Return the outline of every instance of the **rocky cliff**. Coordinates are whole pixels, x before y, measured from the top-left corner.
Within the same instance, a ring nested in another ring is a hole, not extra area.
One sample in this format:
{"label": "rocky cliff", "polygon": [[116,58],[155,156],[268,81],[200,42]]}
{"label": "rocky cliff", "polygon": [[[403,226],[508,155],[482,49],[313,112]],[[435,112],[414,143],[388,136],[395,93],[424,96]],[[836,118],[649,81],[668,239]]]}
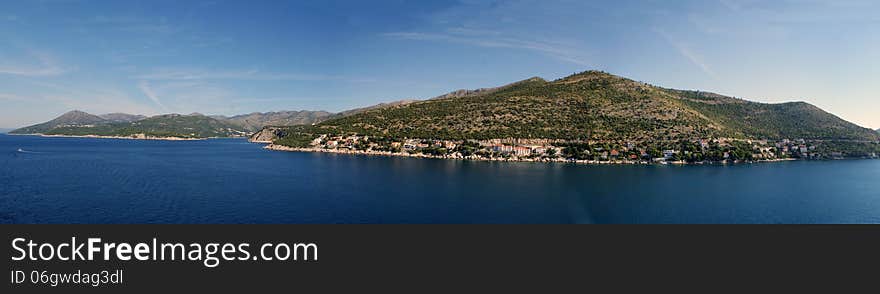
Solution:
{"label": "rocky cliff", "polygon": [[248,140],[255,143],[272,143],[274,140],[284,136],[285,132],[283,128],[275,127],[266,127],[251,135]]}

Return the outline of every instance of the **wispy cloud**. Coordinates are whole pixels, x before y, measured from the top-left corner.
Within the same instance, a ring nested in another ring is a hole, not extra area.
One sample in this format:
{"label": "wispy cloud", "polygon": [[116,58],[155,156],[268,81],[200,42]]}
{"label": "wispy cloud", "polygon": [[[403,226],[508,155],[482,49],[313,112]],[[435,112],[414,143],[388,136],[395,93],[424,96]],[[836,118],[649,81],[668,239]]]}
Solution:
{"label": "wispy cloud", "polygon": [[158,106],[163,110],[167,110],[167,108],[162,103],[159,98],[153,90],[150,85],[149,82],[145,81],[141,81],[138,85],[138,87],[143,93],[146,96]]}
{"label": "wispy cloud", "polygon": [[302,102],[303,98],[267,97],[252,97],[253,93],[242,94],[226,81],[267,81],[271,82],[306,81],[353,82],[374,82],[374,78],[360,78],[337,75],[266,72],[257,69],[237,70],[214,70],[195,68],[172,68],[161,68],[130,76],[137,81],[137,86],[140,91],[164,112],[173,112],[186,113],[195,111],[205,113],[224,113],[228,114],[242,109],[241,105],[255,105],[267,103],[293,101]]}
{"label": "wispy cloud", "polygon": [[149,80],[174,80],[178,81],[197,80],[252,80],[275,81],[339,81],[362,82],[370,82],[375,81],[371,78],[356,78],[341,76],[314,74],[300,74],[280,73],[264,72],[256,69],[242,70],[214,70],[192,69],[161,69],[145,74],[133,76],[134,79]]}
{"label": "wispy cloud", "polygon": [[590,66],[591,64],[580,50],[561,44],[549,42],[502,36],[500,32],[486,30],[454,28],[444,33],[404,32],[393,32],[381,34],[383,37],[404,40],[428,41],[458,43],[481,47],[494,48],[505,48],[527,50],[537,52],[554,58],[560,60],[583,66]]}
{"label": "wispy cloud", "polygon": [[147,97],[164,112],[168,112],[187,113],[191,112],[214,113],[219,113],[230,106],[237,94],[222,83],[214,83],[207,81],[186,80],[182,81],[170,80],[172,81],[153,81],[143,80],[138,83],[138,87],[144,95]]}
{"label": "wispy cloud", "polygon": [[663,30],[658,28],[654,28],[654,31],[677,50],[679,54],[686,58],[688,60],[694,65],[696,66],[713,79],[717,79],[717,76],[710,66],[702,57],[702,56],[693,51],[687,43],[674,39],[673,37]]}
{"label": "wispy cloud", "polygon": [[140,16],[124,15],[114,15],[110,16],[104,15],[99,15],[87,18],[75,18],[68,20],[72,25],[85,27],[119,31],[132,33],[153,35],[160,34],[171,34],[183,31],[183,28],[171,24],[164,18],[149,18]]}
{"label": "wispy cloud", "polygon": [[30,59],[30,64],[22,64],[18,63],[14,64],[8,63],[0,63],[0,74],[16,75],[33,77],[54,76],[65,74],[73,69],[71,68],[63,67],[58,63],[54,57],[49,54],[42,52],[31,50],[26,54]]}
{"label": "wispy cloud", "polygon": [[5,101],[9,102],[10,101],[25,101],[28,100],[24,97],[18,95],[10,94],[6,94],[0,93],[0,101]]}
{"label": "wispy cloud", "polygon": [[738,11],[742,10],[742,7],[739,2],[738,2],[734,0],[719,0],[719,3],[723,6],[733,11]]}
{"label": "wispy cloud", "polygon": [[32,85],[32,93],[6,93],[4,97],[18,103],[27,103],[31,109],[43,108],[63,111],[78,109],[95,113],[124,112],[136,114],[152,114],[157,113],[155,108],[131,98],[126,92],[111,88],[106,88],[98,86],[77,84],[72,85],[63,83],[49,82],[41,80],[25,80],[24,82]]}
{"label": "wispy cloud", "polygon": [[766,3],[762,1],[730,0],[719,0],[722,6],[727,8],[730,12],[737,13],[739,18],[750,17],[752,21],[757,21],[765,25],[789,25],[797,27],[807,24],[814,24],[826,26],[837,24],[853,24],[876,25],[880,20],[880,14],[875,13],[880,6],[877,1],[871,0],[814,0],[780,1],[775,5]]}

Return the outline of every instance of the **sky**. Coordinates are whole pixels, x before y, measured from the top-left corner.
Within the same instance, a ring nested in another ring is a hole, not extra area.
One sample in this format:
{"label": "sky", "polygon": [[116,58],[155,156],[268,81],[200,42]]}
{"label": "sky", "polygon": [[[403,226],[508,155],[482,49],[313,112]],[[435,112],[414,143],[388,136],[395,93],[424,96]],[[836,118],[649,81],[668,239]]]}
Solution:
{"label": "sky", "polygon": [[425,99],[455,90],[497,86],[535,76],[551,80],[594,68],[663,87],[704,90],[761,102],[806,101],[864,127],[880,128],[880,0],[843,0],[549,1],[175,1],[108,1],[36,0],[0,2],[0,127],[16,127],[43,122],[75,108],[95,114],[117,112],[150,115],[168,113],[236,114],[297,109],[338,111],[402,99]]}

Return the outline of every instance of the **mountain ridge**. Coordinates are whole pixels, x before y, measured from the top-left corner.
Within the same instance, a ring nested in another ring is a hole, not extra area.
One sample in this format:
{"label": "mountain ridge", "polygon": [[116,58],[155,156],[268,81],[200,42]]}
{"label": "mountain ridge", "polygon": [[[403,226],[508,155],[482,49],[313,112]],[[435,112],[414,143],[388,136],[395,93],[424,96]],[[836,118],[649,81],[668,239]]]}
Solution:
{"label": "mountain ridge", "polygon": [[97,136],[118,137],[172,138],[186,138],[193,139],[202,138],[223,137],[244,136],[245,132],[229,124],[206,116],[194,115],[165,114],[153,116],[133,122],[117,122],[85,127],[81,126],[64,126],[54,128],[40,134],[47,135]]}
{"label": "mountain ridge", "polygon": [[105,114],[96,115],[106,120],[113,122],[131,122],[141,120],[147,118],[147,116],[141,115],[136,115],[124,113],[109,113]]}
{"label": "mountain ridge", "polygon": [[373,105],[342,111],[338,113],[334,114],[333,118],[342,117],[359,113],[372,110],[393,107],[401,106],[421,101],[424,100],[414,99],[404,99],[388,102],[384,102]]}
{"label": "mountain ridge", "polygon": [[777,104],[759,103],[708,92],[668,89],[598,71],[587,71],[551,81],[533,78],[486,90],[414,102],[397,107],[369,110],[348,116],[331,119],[317,124],[314,132],[346,132],[362,134],[417,138],[462,139],[535,138],[574,140],[630,140],[634,141],[671,140],[716,137],[767,139],[791,138],[877,141],[877,132],[857,126],[806,102],[793,102]]}
{"label": "mountain ridge", "polygon": [[[704,91],[668,89],[599,71],[586,71],[550,81],[534,77],[496,87],[454,91],[425,100],[407,99],[334,113],[304,110],[294,111],[257,112],[232,116],[193,114],[188,115],[170,114],[149,117],[119,113],[96,116],[75,109],[48,122],[18,129],[12,133],[111,133],[115,131],[128,134],[142,126],[136,122],[147,120],[151,133],[169,133],[184,136],[226,136],[249,132],[254,133],[267,127],[282,127],[290,125],[312,126],[309,131],[315,133],[352,133],[398,137],[456,139],[497,139],[504,138],[621,141],[661,141],[721,137],[763,139],[800,138],[820,140],[880,141],[879,132],[857,126],[806,102],[760,103]],[[160,120],[171,120],[165,126],[176,131],[164,132],[157,127],[164,125]],[[188,129],[200,129],[195,133],[182,131]],[[183,119],[179,117],[191,117],[199,119]]]}
{"label": "mountain ridge", "polygon": [[239,136],[243,136],[244,132],[231,125],[209,117],[196,115],[164,114],[150,117],[120,113],[104,114],[104,118],[74,109],[48,122],[13,130],[9,134],[31,134],[54,135],[88,136],[129,137],[141,136],[146,137],[164,137],[197,138]]}
{"label": "mountain ridge", "polygon": [[254,132],[259,130],[268,125],[303,125],[314,124],[330,117],[335,114],[325,111],[297,110],[299,111],[283,111],[261,112],[255,112],[227,117],[225,116],[217,116],[225,121],[241,127],[248,131]]}
{"label": "mountain ridge", "polygon": [[61,115],[47,122],[13,130],[9,133],[40,133],[48,131],[55,128],[67,126],[84,126],[107,123],[107,120],[98,116],[94,115],[78,110],[72,110]]}
{"label": "mountain ridge", "polygon": [[452,98],[459,98],[480,95],[489,94],[501,90],[514,86],[518,84],[537,81],[541,81],[546,82],[543,78],[537,77],[532,77],[530,78],[507,84],[501,86],[485,88],[470,89],[461,89],[454,91],[438,96],[428,99],[431,100],[443,99]]}
{"label": "mountain ridge", "polygon": [[[298,111],[258,112],[228,117],[220,115],[214,115],[208,116],[197,112],[188,114],[161,114],[153,116],[147,116],[122,113],[111,113],[99,115],[94,115],[78,110],[74,110],[65,113],[47,122],[10,130],[12,134],[79,135],[115,135],[128,136],[141,125],[139,122],[144,122],[148,125],[157,124],[148,130],[149,133],[179,135],[183,137],[192,137],[193,133],[178,133],[172,129],[179,131],[186,129],[203,129],[198,133],[213,137],[218,136],[238,135],[243,132],[254,132],[267,125],[286,125],[311,124],[329,117],[334,114],[324,111],[310,111],[306,110]],[[163,124],[160,120],[177,120],[167,123],[167,130],[162,130],[157,127]],[[217,128],[216,133],[203,128]],[[186,117],[191,117],[194,119],[182,119]],[[233,131],[222,131],[229,128]]]}

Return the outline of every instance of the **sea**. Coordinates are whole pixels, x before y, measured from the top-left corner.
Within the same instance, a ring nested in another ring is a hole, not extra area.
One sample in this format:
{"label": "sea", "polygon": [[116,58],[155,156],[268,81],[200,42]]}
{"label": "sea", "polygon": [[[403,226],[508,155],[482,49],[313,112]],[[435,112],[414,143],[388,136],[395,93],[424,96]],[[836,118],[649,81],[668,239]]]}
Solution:
{"label": "sea", "polygon": [[722,165],[677,166],[667,165],[587,165],[563,163],[491,162],[357,155],[271,151],[242,139],[213,139],[198,141],[165,141],[0,135],[0,223],[175,224],[229,223],[252,224],[276,223],[479,224],[571,224],[838,224],[880,223],[880,160],[803,161]]}

